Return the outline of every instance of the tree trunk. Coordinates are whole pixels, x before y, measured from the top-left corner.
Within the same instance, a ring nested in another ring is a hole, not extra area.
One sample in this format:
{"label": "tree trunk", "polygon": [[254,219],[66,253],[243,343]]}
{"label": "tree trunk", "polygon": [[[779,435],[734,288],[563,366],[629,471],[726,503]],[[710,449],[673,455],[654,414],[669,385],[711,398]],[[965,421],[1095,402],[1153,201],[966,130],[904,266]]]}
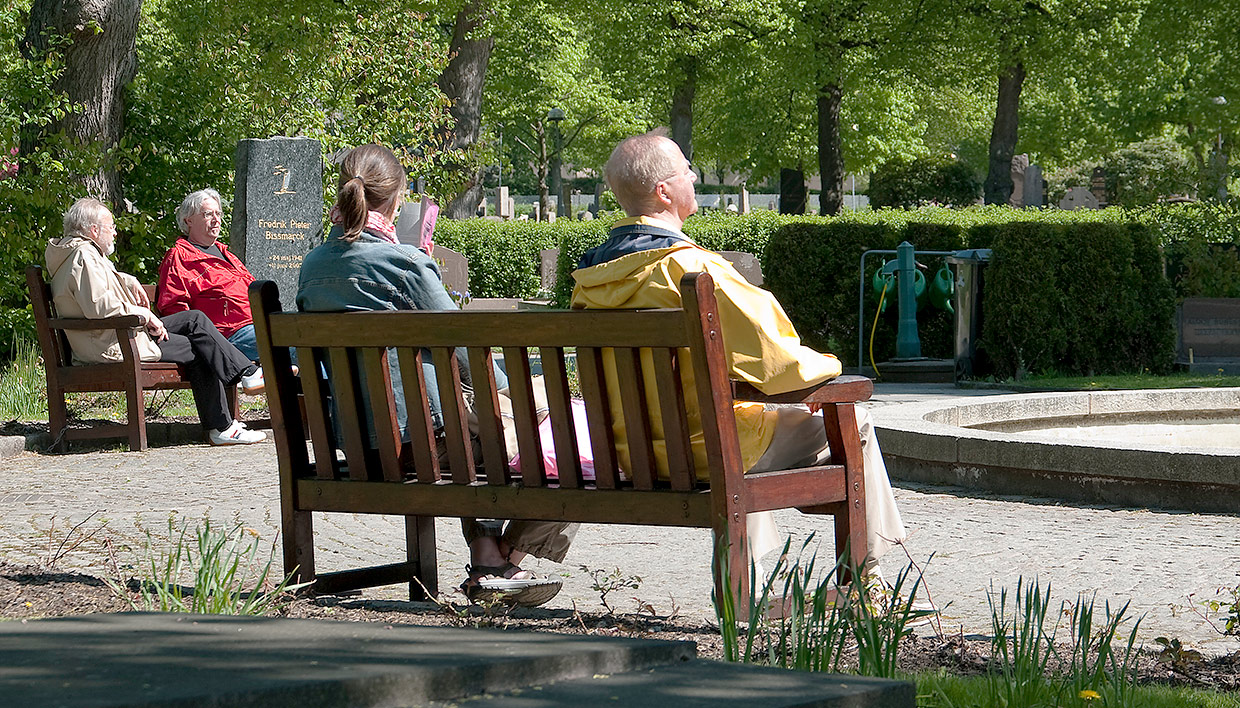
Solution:
{"label": "tree trunk", "polygon": [[[65,67],[52,88],[55,92],[64,94],[77,109],[50,125],[40,128],[24,126],[21,153],[28,153],[43,143],[44,136],[62,130],[75,144],[96,147],[101,153],[117,145],[122,137],[124,113],[124,88],[133,79],[136,69],[135,40],[142,0],[34,0],[22,49],[26,59],[41,61],[53,53],[60,53]],[[88,193],[115,206],[121,199],[119,174],[113,164],[104,163],[96,172],[82,176]],[[68,41],[62,49],[56,49],[57,37]]]}
{"label": "tree trunk", "polygon": [[[480,134],[482,93],[487,69],[494,42],[493,37],[473,37],[485,11],[482,0],[469,0],[456,17],[454,32],[450,47],[450,60],[439,80],[439,87],[452,102],[450,111],[454,122],[451,138],[453,148],[467,150],[475,144]],[[482,199],[483,185],[483,172],[481,166],[461,166],[470,172],[466,184],[460,193],[451,199],[445,210],[445,217],[456,219],[472,217]]]}
{"label": "tree trunk", "polygon": [[1013,184],[1011,176],[1012,163],[1018,136],[1019,99],[1026,73],[1022,63],[1018,62],[1002,70],[999,77],[998,97],[990,142],[988,172],[984,186],[984,199],[986,204],[1007,204],[1013,190]]}
{"label": "tree trunk", "polygon": [[833,216],[841,212],[843,201],[843,184],[844,168],[839,128],[839,115],[842,97],[841,89],[836,83],[821,87],[817,100],[819,170],[821,182],[820,205],[820,215]]}
{"label": "tree trunk", "polygon": [[693,121],[693,106],[696,90],[698,60],[696,56],[681,57],[678,63],[682,73],[681,82],[674,87],[670,112],[670,128],[672,140],[678,144],[687,159],[692,161],[693,157],[692,137]]}

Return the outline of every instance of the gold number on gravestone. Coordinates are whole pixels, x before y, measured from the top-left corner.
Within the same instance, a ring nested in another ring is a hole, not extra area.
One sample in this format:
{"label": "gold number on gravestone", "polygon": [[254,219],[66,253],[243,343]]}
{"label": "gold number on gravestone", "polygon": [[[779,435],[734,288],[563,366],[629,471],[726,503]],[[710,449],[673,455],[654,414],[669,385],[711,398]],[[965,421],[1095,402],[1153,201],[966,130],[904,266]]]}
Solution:
{"label": "gold number on gravestone", "polygon": [[273,174],[278,177],[282,177],[280,188],[272,193],[276,195],[287,194],[295,194],[295,190],[289,190],[289,183],[291,174],[290,170],[282,165],[275,165]]}

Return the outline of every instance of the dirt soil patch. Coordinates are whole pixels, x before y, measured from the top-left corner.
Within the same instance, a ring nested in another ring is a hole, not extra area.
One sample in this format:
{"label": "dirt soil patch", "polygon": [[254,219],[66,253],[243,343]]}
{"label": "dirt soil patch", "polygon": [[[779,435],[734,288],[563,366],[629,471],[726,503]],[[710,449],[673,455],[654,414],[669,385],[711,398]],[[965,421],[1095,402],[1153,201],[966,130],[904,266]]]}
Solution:
{"label": "dirt soil patch", "polygon": [[[694,641],[702,658],[722,659],[722,644],[716,626],[674,616],[620,613],[612,614],[570,610],[465,606],[462,598],[453,597],[454,603],[412,602],[367,599],[360,596],[321,596],[294,599],[272,615],[296,618],[425,626],[482,627],[573,634]],[[133,608],[101,578],[85,574],[0,563],[0,621],[129,611]],[[991,644],[985,638],[929,635],[909,635],[901,646],[900,665],[907,671],[945,670],[962,675],[978,675],[985,671]],[[1140,681],[1235,691],[1240,690],[1240,653],[1174,664],[1160,660],[1154,652],[1146,651],[1139,661]]]}

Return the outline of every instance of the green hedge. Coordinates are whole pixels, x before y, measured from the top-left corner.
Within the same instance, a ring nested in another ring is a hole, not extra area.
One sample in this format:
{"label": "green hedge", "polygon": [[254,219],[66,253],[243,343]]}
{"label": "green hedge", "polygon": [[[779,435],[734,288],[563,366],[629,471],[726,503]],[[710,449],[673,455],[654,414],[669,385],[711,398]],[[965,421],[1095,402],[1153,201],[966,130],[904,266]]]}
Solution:
{"label": "green hedge", "polygon": [[993,258],[987,270],[983,300],[984,324],[979,346],[987,352],[999,378],[1048,371],[1085,375],[1139,371],[1168,372],[1174,359],[1174,297],[1163,271],[1154,231],[1144,224],[1054,224],[1029,222],[1010,225],[995,236]]}

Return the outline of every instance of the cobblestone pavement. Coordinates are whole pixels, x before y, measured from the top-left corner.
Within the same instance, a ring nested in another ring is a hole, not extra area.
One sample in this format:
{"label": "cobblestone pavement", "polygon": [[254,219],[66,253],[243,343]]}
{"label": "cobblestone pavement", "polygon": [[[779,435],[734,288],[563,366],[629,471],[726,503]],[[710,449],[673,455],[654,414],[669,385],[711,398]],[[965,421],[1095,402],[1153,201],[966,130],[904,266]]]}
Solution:
{"label": "cobblestone pavement", "polygon": [[[1224,639],[1188,609],[1191,600],[1213,598],[1221,587],[1240,585],[1240,517],[1063,504],[1043,499],[1002,497],[963,490],[903,485],[895,493],[910,535],[905,552],[896,548],[882,562],[888,580],[912,559],[925,570],[925,586],[942,612],[945,631],[988,635],[990,627],[987,588],[1014,588],[1019,576],[1049,584],[1058,600],[1096,592],[1098,601],[1131,602],[1130,613],[1143,617],[1140,635],[1148,641],[1157,636],[1174,636],[1212,653],[1235,650],[1238,642]],[[34,562],[63,551],[59,566],[108,573],[102,539],[111,539],[121,563],[132,562],[147,529],[166,538],[167,519],[239,520],[273,541],[278,529],[279,505],[273,444],[226,448],[192,445],[151,449],[147,453],[101,452],[59,455],[24,454],[0,460],[0,559],[14,563]],[[618,590],[607,598],[619,611],[636,611],[638,598],[662,615],[675,611],[686,617],[710,619],[709,531],[688,529],[586,525],[563,565],[535,563],[536,570],[566,573],[565,590],[549,606],[555,608],[602,609],[589,570],[641,577],[639,588]],[[316,518],[318,564],[324,571],[399,559],[403,529],[398,518],[327,513]],[[443,518],[438,525],[441,584],[446,591],[461,580],[467,557],[457,521]],[[880,386],[875,408],[942,395],[984,395],[991,392],[904,386]],[[792,511],[779,513],[780,526],[798,543],[813,532],[825,541],[832,537],[830,517],[807,517]],[[107,523],[88,540],[67,552],[59,546],[65,538],[78,539]],[[366,592],[368,596],[399,599],[404,589],[393,587]],[[88,518],[77,532],[68,529]]]}

